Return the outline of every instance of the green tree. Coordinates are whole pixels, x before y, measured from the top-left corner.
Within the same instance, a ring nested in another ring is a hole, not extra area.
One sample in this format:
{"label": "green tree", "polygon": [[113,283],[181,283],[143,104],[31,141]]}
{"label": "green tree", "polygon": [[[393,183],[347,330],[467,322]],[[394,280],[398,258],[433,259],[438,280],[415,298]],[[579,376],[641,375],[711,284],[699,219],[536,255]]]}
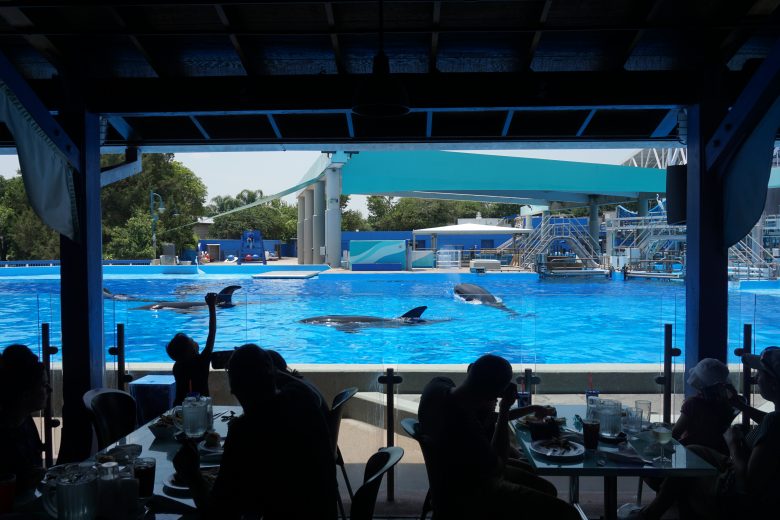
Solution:
{"label": "green tree", "polygon": [[60,258],[59,247],[59,234],[52,230],[41,221],[29,205],[21,175],[8,179],[3,179],[0,183],[0,234],[2,234],[6,258],[11,260],[32,259],[56,259]]}
{"label": "green tree", "polygon": [[151,217],[148,210],[137,209],[132,217],[130,217],[124,225],[115,227],[105,230],[113,239],[104,246],[104,258],[109,259],[150,258],[154,256],[150,239]]}
{"label": "green tree", "polygon": [[[175,243],[178,252],[186,248],[194,248],[197,242],[192,225],[201,216],[205,214],[204,205],[207,191],[203,183],[194,173],[179,162],[175,161],[173,154],[143,154],[141,173],[105,187],[101,193],[104,233],[104,249],[118,255],[121,250],[121,258],[141,258],[150,257],[151,230],[150,195],[153,191],[160,195],[164,203],[165,211],[158,214],[157,234],[158,250],[152,256],[157,256],[161,251],[161,244],[167,242]],[[118,230],[125,226],[131,217],[137,217],[139,212],[149,214],[149,226],[146,233],[148,246],[142,246],[133,241],[125,242],[126,238]],[[117,247],[110,247],[111,241],[116,238],[124,245]],[[103,158],[104,164],[115,160],[115,155]],[[135,244],[139,248],[135,250],[130,249],[130,244]]]}
{"label": "green tree", "polygon": [[[224,216],[218,216],[214,218],[214,224],[210,230],[210,232],[214,238],[240,238],[244,230],[259,229],[264,238],[284,240],[294,237],[297,233],[297,206],[291,205],[278,199],[272,201]],[[255,201],[262,197],[262,191],[251,192],[245,189],[236,197],[222,197],[216,202],[214,198],[209,206],[210,211],[214,211],[211,215],[218,215],[217,208],[221,207],[224,212]],[[235,206],[236,201],[242,201]]]}
{"label": "green tree", "polygon": [[385,230],[385,226],[390,224],[385,221],[392,211],[395,204],[393,198],[388,196],[367,196],[367,204],[369,215],[367,220],[370,226],[376,230]]}
{"label": "green tree", "polygon": [[371,227],[359,211],[353,210],[342,210],[341,221],[341,231],[367,231],[371,230]]}

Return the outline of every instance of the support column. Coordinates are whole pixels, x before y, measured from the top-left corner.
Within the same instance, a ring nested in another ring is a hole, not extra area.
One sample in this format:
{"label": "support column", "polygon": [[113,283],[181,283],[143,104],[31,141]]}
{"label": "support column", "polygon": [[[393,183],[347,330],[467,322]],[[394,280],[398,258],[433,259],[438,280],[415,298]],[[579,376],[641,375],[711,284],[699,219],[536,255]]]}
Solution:
{"label": "support column", "polygon": [[302,195],[297,198],[297,208],[298,212],[297,225],[297,232],[296,247],[298,264],[304,264],[304,233],[305,207],[304,198]]}
{"label": "support column", "polygon": [[339,267],[341,260],[341,213],[340,206],[341,184],[341,173],[339,169],[335,168],[328,168],[326,174],[326,182],[325,186],[326,194],[325,229],[326,261],[331,267]]}
{"label": "support column", "polygon": [[[601,251],[599,240],[600,230],[600,224],[598,210],[598,205],[594,196],[589,196],[589,232],[593,245],[595,251],[600,255]],[[597,263],[600,260],[596,259]]]}
{"label": "support column", "polygon": [[103,338],[102,249],[99,119],[97,115],[83,110],[65,114],[68,133],[80,149],[81,157],[78,172],[74,174],[74,189],[77,203],[79,234],[77,243],[61,235],[60,241],[61,255],[60,277],[61,283],[62,359],[63,379],[63,418],[62,441],[57,463],[80,461],[91,455],[92,427],[82,400],[83,394],[88,390],[104,386],[105,357]]}
{"label": "support column", "polygon": [[320,264],[325,260],[321,253],[321,249],[325,244],[325,220],[324,216],[325,210],[325,190],[324,181],[319,181],[313,185],[313,204],[312,227],[312,263]]}
{"label": "support column", "polygon": [[313,258],[312,250],[313,240],[313,192],[311,188],[307,188],[304,194],[304,212],[305,216],[304,221],[304,264],[313,264]]}
{"label": "support column", "polygon": [[[686,370],[691,368],[701,359],[709,357],[726,362],[727,347],[728,285],[727,274],[728,256],[724,241],[722,202],[724,197],[722,184],[715,172],[707,169],[705,146],[717,123],[712,112],[707,112],[708,106],[694,105],[688,109],[687,223],[686,300],[685,358]],[[692,390],[686,386],[686,395]]]}

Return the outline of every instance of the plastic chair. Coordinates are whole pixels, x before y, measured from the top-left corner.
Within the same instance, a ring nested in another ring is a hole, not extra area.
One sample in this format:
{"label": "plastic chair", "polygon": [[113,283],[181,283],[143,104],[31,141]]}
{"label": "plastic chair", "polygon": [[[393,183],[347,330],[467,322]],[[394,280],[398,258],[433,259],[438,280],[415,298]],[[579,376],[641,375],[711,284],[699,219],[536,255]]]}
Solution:
{"label": "plastic chair", "polygon": [[[419,432],[419,421],[409,418],[401,420],[401,425],[406,434],[411,437],[419,443],[422,449],[423,440]],[[429,512],[432,512],[432,500],[430,486],[426,494],[423,505],[420,520],[425,520]],[[429,479],[430,481],[430,474],[428,474]],[[426,471],[428,467],[426,464]]]}
{"label": "plastic chair", "polygon": [[363,485],[356,491],[352,500],[350,515],[350,520],[372,520],[374,511],[376,500],[383,476],[388,471],[398,463],[404,454],[404,450],[400,447],[382,448],[369,458],[365,468]]}
{"label": "plastic chair", "polygon": [[91,412],[99,450],[103,449],[136,429],[136,401],[129,393],[113,389],[101,388],[88,391],[83,395],[83,401],[87,410]]}
{"label": "plastic chair", "polygon": [[[346,402],[354,396],[359,389],[355,387],[351,387],[341,391],[333,400],[328,420],[328,424],[331,435],[332,448],[336,463],[340,468],[351,500],[353,500],[354,496],[346,470],[344,461],[338,445],[338,439],[341,419],[343,414],[343,408]],[[338,506],[342,517],[346,520],[346,515],[341,498],[340,492],[337,495]]]}

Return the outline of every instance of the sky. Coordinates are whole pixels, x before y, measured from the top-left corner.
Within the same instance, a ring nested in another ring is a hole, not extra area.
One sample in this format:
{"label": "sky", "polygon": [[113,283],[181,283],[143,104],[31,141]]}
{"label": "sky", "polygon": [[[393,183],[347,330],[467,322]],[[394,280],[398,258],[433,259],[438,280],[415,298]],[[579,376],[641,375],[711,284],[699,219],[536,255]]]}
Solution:
{"label": "sky", "polygon": [[[319,152],[288,152],[234,152],[182,153],[174,156],[202,179],[208,190],[207,202],[217,195],[229,195],[234,196],[244,189],[261,190],[268,196],[290,187],[299,181],[318,157]],[[636,149],[595,149],[591,150],[544,150],[468,151],[464,153],[484,153],[496,155],[609,164],[620,164],[636,152]],[[19,167],[17,155],[0,155],[0,176],[7,177],[15,176]],[[367,217],[366,196],[351,196],[348,209],[356,209]],[[283,198],[286,202],[295,203],[295,194]]]}

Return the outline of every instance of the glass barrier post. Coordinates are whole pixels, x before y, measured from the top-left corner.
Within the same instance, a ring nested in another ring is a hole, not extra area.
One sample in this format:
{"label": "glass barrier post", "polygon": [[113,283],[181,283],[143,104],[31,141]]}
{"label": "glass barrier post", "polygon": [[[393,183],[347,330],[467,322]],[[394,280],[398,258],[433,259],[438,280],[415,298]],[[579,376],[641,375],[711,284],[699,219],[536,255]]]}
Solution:
{"label": "glass barrier post", "polygon": [[117,389],[125,392],[125,383],[132,381],[133,377],[126,373],[125,352],[125,344],[124,323],[118,323],[116,333],[117,345],[108,349],[109,354],[117,357],[117,366],[116,381]]}
{"label": "glass barrier post", "polygon": [[[47,387],[46,399],[44,409],[44,421],[43,425],[44,441],[44,450],[45,464],[47,468],[53,466],[53,437],[52,430],[60,425],[60,421],[52,418],[51,387]],[[50,385],[52,375],[51,368],[51,356],[57,353],[58,349],[50,345],[50,328],[49,323],[41,323],[42,348],[43,366]]]}
{"label": "glass barrier post", "polygon": [[671,424],[671,398],[673,378],[672,375],[672,358],[680,355],[682,351],[678,348],[672,347],[672,324],[664,324],[664,375],[656,377],[655,382],[660,385],[663,385],[663,423]]}
{"label": "glass barrier post", "polygon": [[[743,364],[742,367],[741,388],[742,394],[747,401],[748,406],[750,404],[751,388],[754,383],[751,368]],[[752,325],[748,323],[743,325],[743,346],[734,350],[734,354],[740,357],[745,354],[752,354]],[[742,413],[742,426],[746,432],[750,425],[750,419],[747,414]]]}
{"label": "glass barrier post", "polygon": [[[403,381],[402,377],[395,374],[393,368],[388,368],[385,374],[378,378],[378,383],[386,385],[386,393],[387,397],[386,414],[387,447],[394,447],[394,397],[395,385],[399,384]],[[387,502],[394,502],[394,472],[392,467],[387,474]]]}

